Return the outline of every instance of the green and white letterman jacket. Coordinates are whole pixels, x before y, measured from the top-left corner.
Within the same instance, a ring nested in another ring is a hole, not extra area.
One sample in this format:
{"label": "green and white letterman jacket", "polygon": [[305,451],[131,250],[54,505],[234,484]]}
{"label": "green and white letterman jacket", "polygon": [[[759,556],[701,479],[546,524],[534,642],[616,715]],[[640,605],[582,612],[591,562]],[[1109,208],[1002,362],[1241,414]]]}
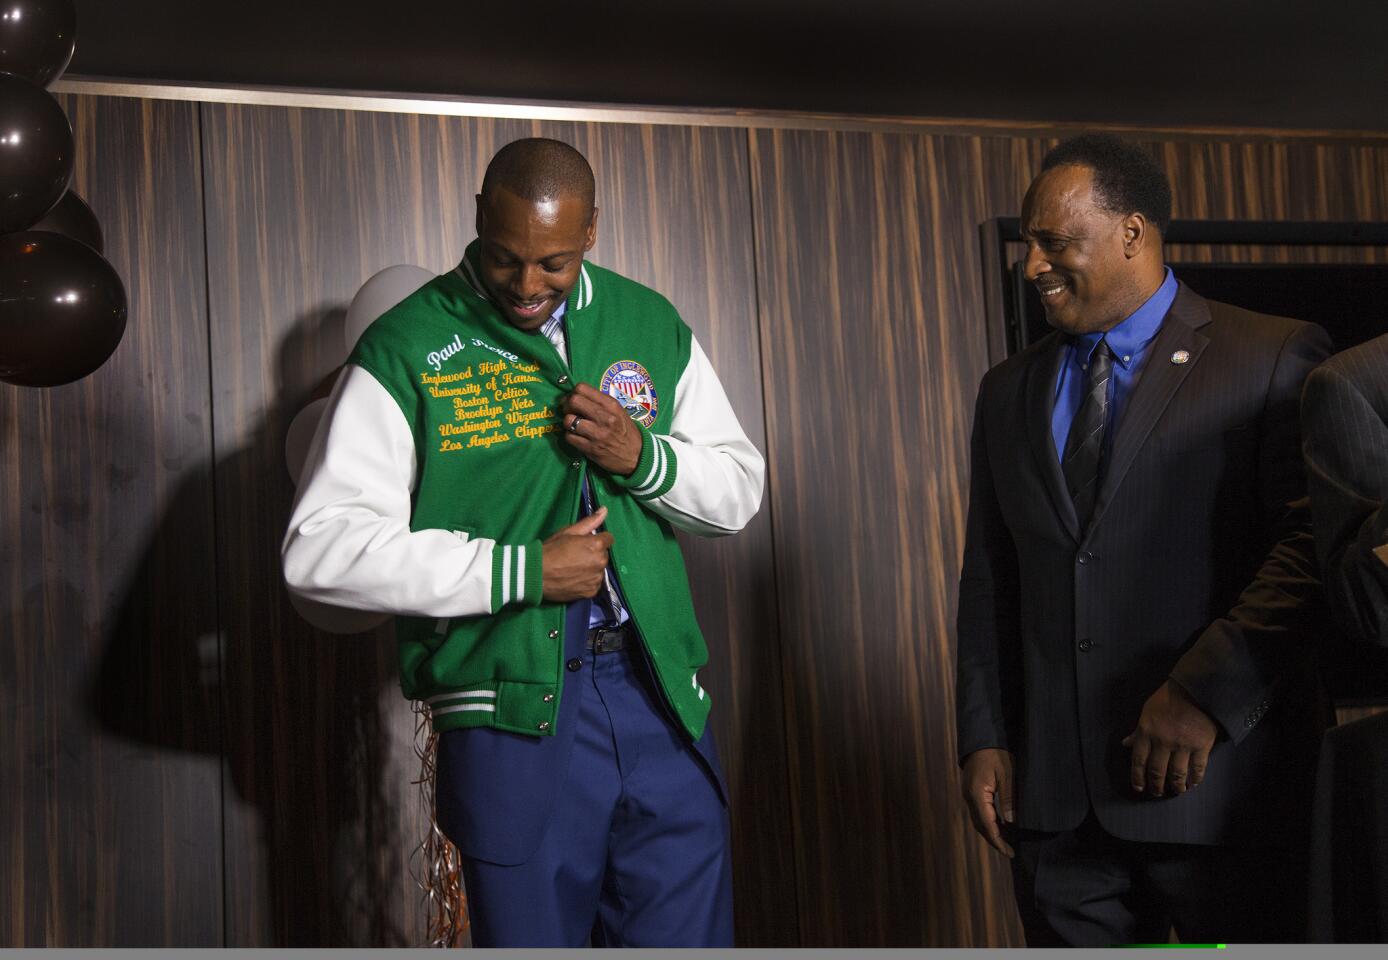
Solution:
{"label": "green and white letterman jacket", "polygon": [[[707,536],[735,533],[757,512],[763,491],[764,461],[738,424],[721,384],[688,327],[662,295],[587,262],[566,305],[567,362],[542,333],[518,331],[495,309],[479,279],[475,241],[457,269],[427,284],[376,320],[361,337],[334,389],[308,456],[283,548],[285,580],[294,593],[322,604],[395,613],[404,696],[430,703],[435,731],[482,725],[537,736],[552,735],[563,688],[565,604],[542,601],[542,540],[578,518],[581,484],[587,476],[596,502],[609,508],[604,527],[614,535],[610,564],[668,701],[691,738],[701,737],[711,702],[697,680],[708,654],[693,612],[684,564],[672,527]],[[588,382],[622,401],[643,433],[640,460],[631,477],[608,475],[562,443],[559,401],[578,382]]]}

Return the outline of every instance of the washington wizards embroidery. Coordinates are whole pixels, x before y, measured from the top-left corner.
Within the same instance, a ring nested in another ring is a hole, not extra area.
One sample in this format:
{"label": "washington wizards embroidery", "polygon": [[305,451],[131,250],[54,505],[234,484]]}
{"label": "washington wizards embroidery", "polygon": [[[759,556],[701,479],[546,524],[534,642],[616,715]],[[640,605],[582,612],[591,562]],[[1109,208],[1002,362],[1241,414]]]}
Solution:
{"label": "washington wizards embroidery", "polygon": [[600,382],[601,391],[616,399],[633,419],[644,427],[650,427],[656,419],[658,410],[657,397],[652,378],[644,367],[636,361],[622,360],[611,365],[604,374]]}

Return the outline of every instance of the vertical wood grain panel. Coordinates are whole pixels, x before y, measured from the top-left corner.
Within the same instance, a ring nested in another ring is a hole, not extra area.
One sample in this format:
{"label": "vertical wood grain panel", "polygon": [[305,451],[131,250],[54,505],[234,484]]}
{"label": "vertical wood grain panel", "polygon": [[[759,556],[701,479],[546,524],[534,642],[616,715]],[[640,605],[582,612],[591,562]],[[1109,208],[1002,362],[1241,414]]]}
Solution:
{"label": "vertical wood grain panel", "polygon": [[[234,945],[419,943],[422,926],[402,857],[423,829],[412,806],[410,714],[395,685],[394,645],[388,628],[355,639],[319,635],[296,618],[281,586],[277,551],[293,493],[283,467],[283,433],[309,391],[344,355],[333,343],[345,306],[364,278],[392,263],[416,263],[440,272],[454,266],[473,233],[474,199],[486,163],[500,146],[523,135],[546,135],[569,141],[590,157],[598,177],[600,239],[592,259],[662,290],[679,306],[718,366],[743,424],[760,444],[762,419],[744,139],[730,131],[498,121],[206,105],[208,206],[214,372],[223,589],[238,602],[224,604],[228,673],[228,940]],[[768,509],[744,535],[717,544],[687,544],[695,597],[714,657],[709,683],[733,792],[737,892],[762,907],[739,917],[739,936],[748,943],[784,943],[795,927],[793,891],[784,881],[790,858]],[[366,903],[348,903],[333,891],[338,876],[358,878]]]}
{"label": "vertical wood grain panel", "polygon": [[962,536],[971,392],[987,361],[975,259],[959,251],[976,236],[977,214],[970,206],[969,145],[958,138],[796,132],[752,133],[764,361],[782,625],[798,654],[785,664],[803,943],[815,946],[997,943],[996,930],[980,929],[974,914],[997,904],[998,888],[963,825],[953,758],[951,633],[955,586]]}
{"label": "vertical wood grain panel", "polygon": [[101,370],[76,383],[47,390],[0,385],[0,671],[0,713],[7,719],[0,745],[0,946],[215,946],[221,943],[221,841],[212,497],[208,463],[211,445],[197,111],[193,105],[92,97],[63,97],[78,147],[74,188],[89,202],[104,229],[106,253],[128,290],[129,320],[122,344]]}
{"label": "vertical wood grain panel", "polygon": [[[1145,144],[1161,161],[1173,181],[1174,216],[1195,219],[1346,221],[1388,221],[1388,148],[1365,145],[1298,143],[1169,142]],[[1380,247],[1331,247],[1259,245],[1172,245],[1168,259],[1189,262],[1225,261],[1255,263],[1388,263],[1388,249]]]}

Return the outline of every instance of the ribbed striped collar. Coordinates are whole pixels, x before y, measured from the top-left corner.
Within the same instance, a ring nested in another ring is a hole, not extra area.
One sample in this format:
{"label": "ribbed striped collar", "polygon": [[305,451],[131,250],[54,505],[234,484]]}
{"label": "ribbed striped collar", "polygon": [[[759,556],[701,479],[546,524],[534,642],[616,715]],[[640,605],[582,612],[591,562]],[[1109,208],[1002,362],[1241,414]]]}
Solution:
{"label": "ribbed striped collar", "polygon": [[[454,272],[460,278],[467,283],[476,295],[490,303],[493,299],[480,279],[480,240],[474,240],[466,249],[462,260]],[[580,267],[579,279],[571,291],[566,301],[566,311],[569,316],[591,305],[594,299],[594,285],[585,261]]]}

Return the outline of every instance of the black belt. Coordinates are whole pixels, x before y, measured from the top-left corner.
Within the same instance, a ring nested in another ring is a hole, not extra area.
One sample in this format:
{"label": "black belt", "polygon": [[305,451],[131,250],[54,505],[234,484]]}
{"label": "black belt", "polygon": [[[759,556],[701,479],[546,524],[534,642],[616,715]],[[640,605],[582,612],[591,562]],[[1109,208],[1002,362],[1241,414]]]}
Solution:
{"label": "black belt", "polygon": [[620,626],[591,628],[587,634],[586,648],[596,654],[623,650],[629,643],[634,645],[636,636],[630,620]]}

